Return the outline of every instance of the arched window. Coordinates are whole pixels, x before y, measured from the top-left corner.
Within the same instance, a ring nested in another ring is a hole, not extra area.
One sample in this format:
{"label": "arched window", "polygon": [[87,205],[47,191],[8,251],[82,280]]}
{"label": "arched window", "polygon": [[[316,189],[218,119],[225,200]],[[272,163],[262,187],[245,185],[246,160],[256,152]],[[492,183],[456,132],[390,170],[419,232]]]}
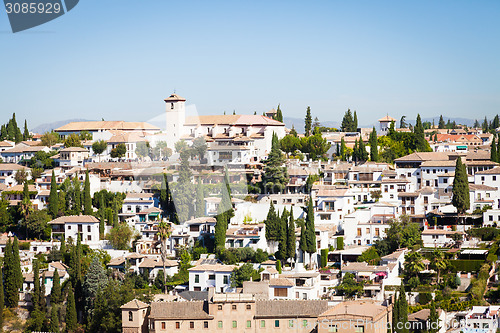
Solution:
{"label": "arched window", "polygon": [[131,311],[130,310],[128,314],[129,316],[129,321],[133,321],[133,312]]}

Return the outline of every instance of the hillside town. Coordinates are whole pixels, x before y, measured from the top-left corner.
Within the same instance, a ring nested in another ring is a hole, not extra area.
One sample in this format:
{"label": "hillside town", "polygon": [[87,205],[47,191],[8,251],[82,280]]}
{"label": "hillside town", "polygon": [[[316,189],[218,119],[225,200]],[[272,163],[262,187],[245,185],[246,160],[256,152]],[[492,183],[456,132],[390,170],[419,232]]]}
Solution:
{"label": "hillside town", "polygon": [[186,99],[174,93],[165,99],[165,125],[163,129],[146,122],[98,121],[71,122],[45,133],[31,133],[25,120],[23,132],[14,113],[0,131],[0,243],[3,277],[0,288],[1,324],[5,331],[52,332],[123,332],[254,331],[345,332],[368,333],[388,332],[495,332],[499,327],[500,293],[498,277],[498,257],[500,241],[500,179],[499,116],[470,127],[440,118],[439,123],[423,122],[418,114],[414,123],[382,114],[375,127],[359,128],[356,111],[346,110],[340,128],[324,127],[309,107],[305,108],[304,129],[286,128],[281,107],[250,115],[229,114],[186,116]]}

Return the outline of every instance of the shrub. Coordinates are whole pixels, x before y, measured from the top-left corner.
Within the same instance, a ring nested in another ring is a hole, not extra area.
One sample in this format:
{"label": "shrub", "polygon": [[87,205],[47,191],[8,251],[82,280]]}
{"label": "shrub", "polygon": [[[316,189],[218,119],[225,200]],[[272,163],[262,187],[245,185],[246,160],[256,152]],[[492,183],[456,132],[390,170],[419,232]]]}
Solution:
{"label": "shrub", "polygon": [[337,237],[337,239],[335,240],[337,240],[336,244],[337,246],[337,250],[343,250],[344,248],[344,241],[343,237]]}
{"label": "shrub", "polygon": [[454,272],[460,271],[467,272],[475,272],[480,270],[481,266],[484,262],[483,260],[466,260],[462,259],[460,260],[449,260],[448,262],[453,269]]}
{"label": "shrub", "polygon": [[427,292],[420,292],[418,298],[418,302],[422,305],[428,304],[428,303],[432,301],[432,294]]}

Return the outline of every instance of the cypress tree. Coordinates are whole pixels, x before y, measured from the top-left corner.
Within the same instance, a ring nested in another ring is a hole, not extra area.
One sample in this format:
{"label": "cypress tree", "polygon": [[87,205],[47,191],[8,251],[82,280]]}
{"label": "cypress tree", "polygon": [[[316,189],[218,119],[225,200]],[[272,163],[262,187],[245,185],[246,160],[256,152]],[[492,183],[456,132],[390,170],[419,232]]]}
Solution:
{"label": "cypress tree", "polygon": [[357,130],[355,129],[353,130],[354,127],[356,127],[354,120],[352,116],[350,109],[348,109],[344,115],[341,125],[341,128],[342,132],[354,132]]}
{"label": "cypress tree", "polygon": [[90,182],[88,169],[87,168],[84,186],[84,215],[91,215],[92,213],[92,201],[90,191]]}
{"label": "cypress tree", "polygon": [[234,215],[234,211],[232,207],[231,194],[229,183],[229,178],[227,169],[226,168],[224,180],[225,192],[223,187],[222,193],[222,197],[218,207],[218,213],[216,217],[215,234],[215,243],[216,249],[225,248],[226,233],[228,225],[231,219]]}
{"label": "cypress tree", "polygon": [[358,148],[358,154],[361,161],[367,161],[368,159],[368,153],[366,150],[365,145],[362,139],[363,138],[360,138]]}
{"label": "cypress tree", "polygon": [[290,213],[289,221],[287,229],[287,242],[286,257],[291,259],[295,258],[296,248],[296,247],[295,224],[293,214],[293,208],[292,210],[291,208]]}
{"label": "cypress tree", "polygon": [[201,178],[199,178],[196,190],[196,209],[195,213],[196,217],[201,217],[205,216],[204,194],[204,191],[203,186],[201,182]]}
{"label": "cypress tree", "polygon": [[17,288],[18,292],[21,288],[23,283],[23,277],[20,262],[19,246],[18,241],[18,239],[15,235],[13,242],[12,248],[13,256],[13,262],[14,266],[13,266],[15,277],[17,284]]}
{"label": "cypress tree", "polygon": [[353,149],[353,160],[357,162],[360,159],[359,148],[358,140],[356,138],[355,143]]}
{"label": "cypress tree", "polygon": [[394,298],[394,300],[392,316],[392,331],[393,333],[397,333],[398,331],[398,327],[397,323],[399,322],[399,304],[398,297],[395,293]]}
{"label": "cypress tree", "polygon": [[456,207],[458,214],[464,214],[470,206],[470,199],[469,186],[467,174],[465,166],[462,162],[460,157],[456,159],[455,174],[452,191],[453,194],[452,199],[452,203],[454,207]]}
{"label": "cypress tree", "polygon": [[4,301],[4,296],[3,277],[3,269],[1,265],[0,268],[0,333],[2,330],[4,320],[3,315],[3,311],[5,306]]}
{"label": "cypress tree", "polygon": [[346,146],[345,141],[343,136],[341,139],[340,150],[340,154],[342,161],[346,161],[347,160],[346,155]]}
{"label": "cypress tree", "polygon": [[40,286],[39,267],[38,260],[34,260],[33,271],[33,279],[34,287],[32,295],[32,303],[35,310],[40,309],[39,304],[40,306]]}
{"label": "cypress tree", "polygon": [[[74,215],[80,215],[82,210],[81,195],[81,185],[79,179],[75,176],[73,183],[74,202],[74,206],[73,209]],[[103,196],[101,196],[101,199],[103,199]]]}
{"label": "cypress tree", "polygon": [[403,284],[400,289],[400,298],[398,302],[398,308],[399,321],[401,324],[401,330],[398,331],[401,333],[407,333],[409,332],[409,328],[407,327],[408,319],[408,305],[404,288]]}
{"label": "cypress tree", "polygon": [[18,304],[19,294],[18,283],[16,279],[16,273],[15,269],[14,258],[12,250],[12,243],[10,237],[5,247],[4,264],[4,271],[5,287],[4,285],[5,293],[5,302],[7,307],[12,308],[16,308]]}
{"label": "cypress tree", "polygon": [[438,124],[438,128],[440,129],[444,129],[446,128],[446,124],[445,123],[442,115],[440,115],[439,123]]}
{"label": "cypress tree", "polygon": [[311,135],[312,118],[310,108],[308,105],[306,112],[305,123],[305,136],[307,137]]}
{"label": "cypress tree", "polygon": [[415,142],[415,149],[420,152],[424,152],[428,150],[427,147],[427,143],[425,139],[424,129],[421,120],[419,113],[417,116],[416,123],[414,128]]}
{"label": "cypress tree", "polygon": [[60,279],[59,274],[57,269],[55,269],[53,277],[53,285],[51,290],[51,294],[50,298],[51,304],[59,304],[61,301],[61,290]]}
{"label": "cypress tree", "polygon": [[45,282],[45,273],[43,273],[41,279],[40,288],[39,303],[39,307],[43,314],[44,312],[44,315],[47,311],[46,304],[46,299],[45,295],[46,291],[45,286],[44,280]]}
{"label": "cypress tree", "polygon": [[264,173],[262,181],[262,185],[265,193],[274,193],[279,192],[280,194],[285,185],[289,180],[287,169],[284,165],[285,163],[285,159],[284,155],[280,149],[279,141],[277,135],[273,132],[272,140],[272,144],[271,149],[269,153],[268,158],[264,163]]}
{"label": "cypress tree", "polygon": [[277,220],[277,215],[274,206],[273,202],[271,201],[270,207],[268,211],[267,217],[265,221],[265,236],[267,241],[276,241],[277,239],[277,228],[276,224]]}
{"label": "cypress tree", "polygon": [[72,332],[76,329],[77,323],[77,315],[75,301],[74,291],[71,282],[69,282],[68,289],[68,293],[66,309],[66,314],[65,318],[66,324],[66,332]]}
{"label": "cypress tree", "polygon": [[279,225],[279,230],[278,239],[279,237],[278,252],[277,257],[281,259],[284,263],[286,261],[287,257],[287,234],[288,222],[289,214],[285,207],[284,209],[281,217],[278,221]]}
{"label": "cypress tree", "polygon": [[307,250],[306,251],[311,254],[316,252],[316,236],[315,232],[314,213],[312,200],[311,196],[309,199],[308,208],[305,221],[306,243]]}
{"label": "cypress tree", "polygon": [[59,199],[57,190],[57,186],[55,174],[54,170],[52,170],[51,184],[49,197],[48,202],[48,209],[52,217],[52,218],[56,218],[58,214],[59,206]]}
{"label": "cypress tree", "polygon": [[278,121],[283,122],[283,117],[282,112],[280,108],[280,107],[279,103],[278,105],[274,119]]}
{"label": "cypress tree", "polygon": [[495,137],[493,137],[492,142],[490,148],[490,160],[494,162],[497,162],[498,160],[497,153],[497,149],[495,139]]}
{"label": "cypress tree", "polygon": [[25,118],[24,129],[23,140],[27,140],[31,137],[30,136],[27,125],[27,121]]}
{"label": "cypress tree", "polygon": [[353,123],[352,132],[357,132],[358,124],[358,120],[356,111],[354,111]]}
{"label": "cypress tree", "polygon": [[306,233],[305,223],[301,225],[301,230],[299,244],[299,249],[303,252],[307,252],[307,248]]}
{"label": "cypress tree", "polygon": [[375,127],[373,127],[372,131],[370,134],[369,140],[370,150],[370,160],[374,162],[378,162],[379,158],[378,151],[378,142],[377,133]]}
{"label": "cypress tree", "polygon": [[55,333],[59,333],[60,331],[59,325],[59,321],[57,307],[56,305],[52,305],[50,320],[50,324],[49,328],[50,332]]}
{"label": "cypress tree", "polygon": [[434,300],[431,301],[430,309],[430,313],[428,319],[428,325],[431,327],[428,327],[428,333],[437,333],[439,330],[441,326],[439,322],[439,316],[436,310],[436,308]]}

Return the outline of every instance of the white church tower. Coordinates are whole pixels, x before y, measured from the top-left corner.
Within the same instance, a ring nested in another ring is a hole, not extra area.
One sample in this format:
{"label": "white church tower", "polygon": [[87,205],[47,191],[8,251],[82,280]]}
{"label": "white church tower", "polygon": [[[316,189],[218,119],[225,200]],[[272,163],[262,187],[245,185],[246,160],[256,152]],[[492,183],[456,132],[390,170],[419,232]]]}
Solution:
{"label": "white church tower", "polygon": [[180,140],[180,139],[183,134],[183,130],[185,122],[185,103],[186,99],[174,93],[166,99],[164,100],[166,103],[166,126],[167,146],[173,150],[175,150],[175,143]]}

